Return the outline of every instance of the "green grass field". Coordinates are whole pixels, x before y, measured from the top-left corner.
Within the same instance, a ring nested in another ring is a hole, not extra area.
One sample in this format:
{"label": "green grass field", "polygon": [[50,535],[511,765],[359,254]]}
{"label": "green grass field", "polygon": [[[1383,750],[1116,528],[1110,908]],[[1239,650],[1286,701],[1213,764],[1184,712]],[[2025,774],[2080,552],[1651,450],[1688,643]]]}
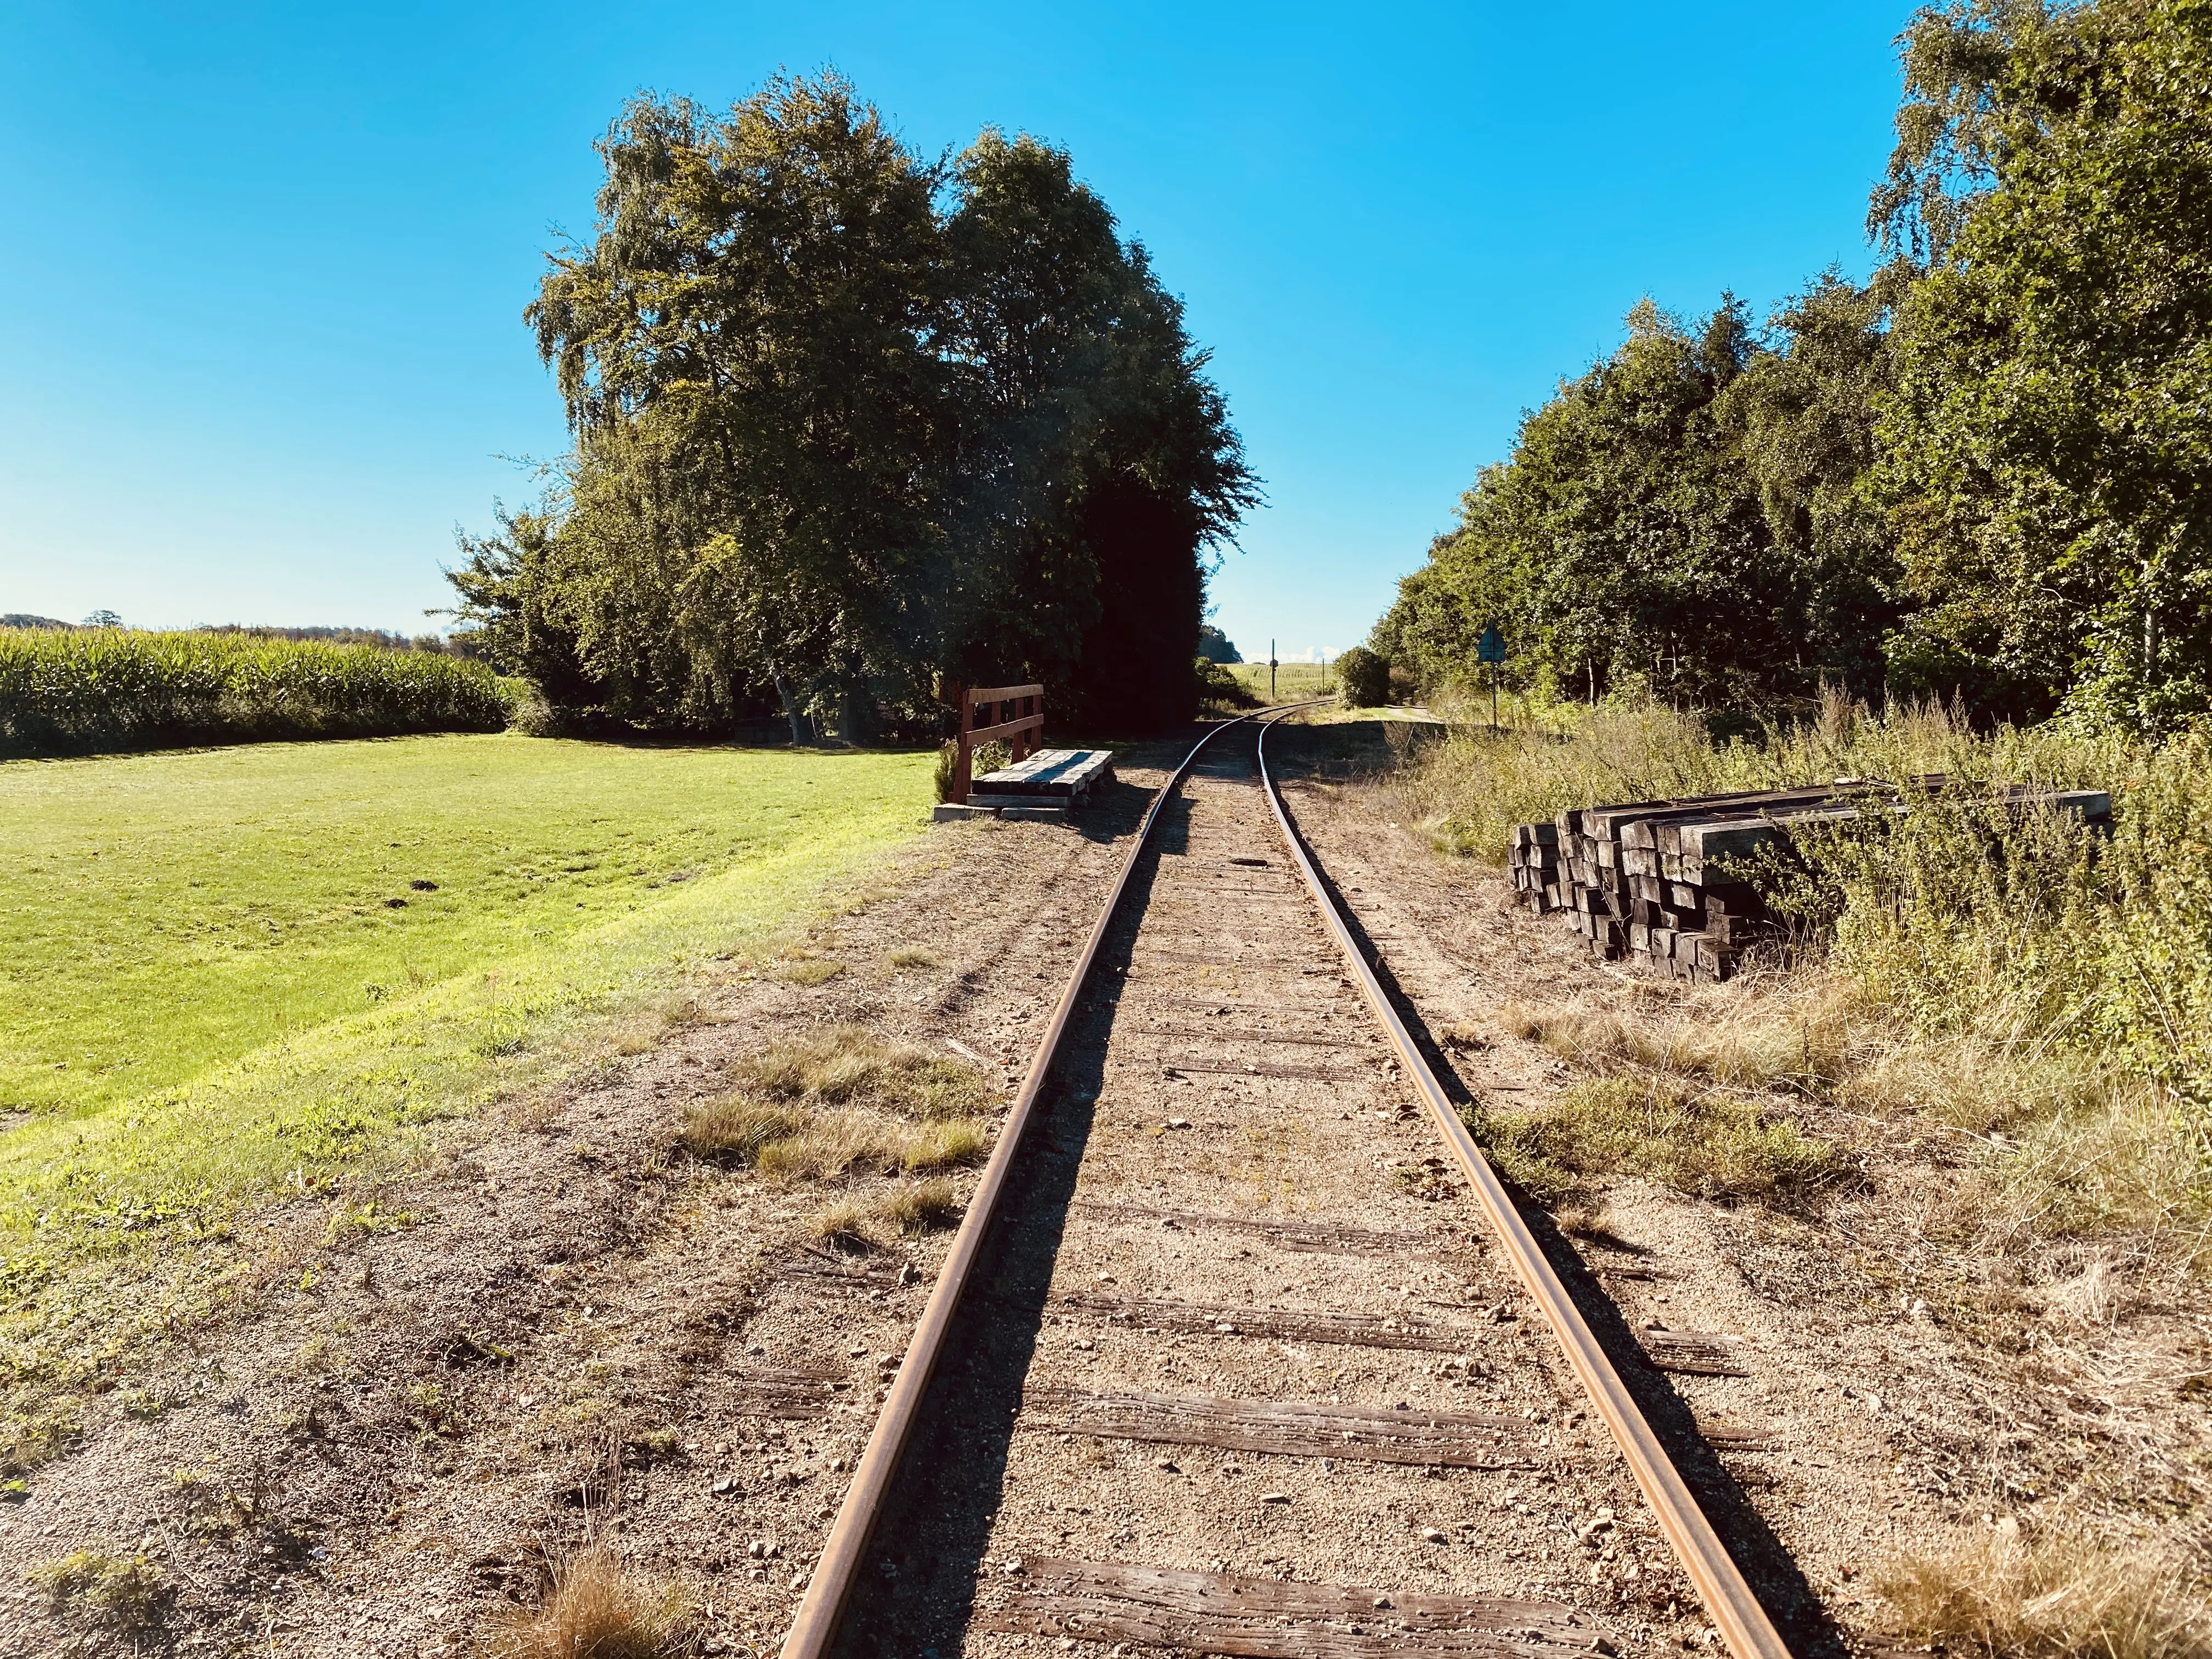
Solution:
{"label": "green grass field", "polygon": [[641,747],[467,735],[254,746],[122,757],[0,763],[0,1109],[19,1115],[0,1139],[0,1230],[204,1206],[343,1160],[383,1129],[464,1109],[495,1091],[501,1070],[578,1016],[650,992],[687,963],[757,945],[814,892],[926,822],[932,755]]}
{"label": "green grass field", "polygon": [[[1280,663],[1275,672],[1276,700],[1285,703],[1334,694],[1336,686],[1331,669],[1322,665],[1306,663]],[[1269,672],[1265,662],[1228,665],[1229,672],[1264,701],[1268,696]]]}

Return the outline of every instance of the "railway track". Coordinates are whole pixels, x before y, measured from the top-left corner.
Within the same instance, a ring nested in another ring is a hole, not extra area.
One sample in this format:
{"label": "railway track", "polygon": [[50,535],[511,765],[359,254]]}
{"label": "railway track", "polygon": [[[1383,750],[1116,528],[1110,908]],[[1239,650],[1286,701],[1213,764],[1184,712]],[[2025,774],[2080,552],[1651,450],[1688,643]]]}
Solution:
{"label": "railway track", "polygon": [[1659,1652],[1713,1632],[1739,1659],[1784,1659],[1784,1647],[1455,1112],[1340,917],[1265,766],[1269,715],[1216,729],[1161,792],[1062,996],[854,1472],[784,1649],[785,1656],[1188,1651],[1303,1659]]}

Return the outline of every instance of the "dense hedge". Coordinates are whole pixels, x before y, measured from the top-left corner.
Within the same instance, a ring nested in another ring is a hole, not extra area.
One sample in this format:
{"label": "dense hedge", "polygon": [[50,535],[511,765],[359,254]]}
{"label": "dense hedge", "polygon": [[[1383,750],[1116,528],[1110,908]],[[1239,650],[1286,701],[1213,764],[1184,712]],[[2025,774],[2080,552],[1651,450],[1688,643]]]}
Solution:
{"label": "dense hedge", "polygon": [[206,743],[390,735],[439,731],[495,731],[507,724],[510,694],[482,665],[434,653],[226,635],[110,629],[69,631],[0,629],[0,757],[45,756]]}

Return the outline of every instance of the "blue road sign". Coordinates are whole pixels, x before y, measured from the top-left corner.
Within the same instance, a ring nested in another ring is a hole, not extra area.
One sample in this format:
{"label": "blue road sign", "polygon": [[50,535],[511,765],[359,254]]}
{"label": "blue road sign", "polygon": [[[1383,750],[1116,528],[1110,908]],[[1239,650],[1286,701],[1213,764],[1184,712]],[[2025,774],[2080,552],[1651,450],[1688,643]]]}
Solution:
{"label": "blue road sign", "polygon": [[1505,642],[1500,631],[1493,625],[1486,628],[1478,642],[1478,660],[1484,663],[1503,663],[1506,655]]}

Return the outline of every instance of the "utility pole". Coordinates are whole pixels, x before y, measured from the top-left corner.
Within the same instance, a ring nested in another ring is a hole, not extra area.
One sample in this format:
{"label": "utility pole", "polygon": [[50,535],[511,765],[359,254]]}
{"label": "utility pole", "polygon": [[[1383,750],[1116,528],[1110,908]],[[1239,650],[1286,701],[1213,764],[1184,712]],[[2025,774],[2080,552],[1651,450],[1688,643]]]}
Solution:
{"label": "utility pole", "polygon": [[1270,671],[1270,685],[1269,700],[1271,703],[1277,702],[1276,682],[1277,659],[1276,654],[1276,641],[1271,637],[1268,665]]}

